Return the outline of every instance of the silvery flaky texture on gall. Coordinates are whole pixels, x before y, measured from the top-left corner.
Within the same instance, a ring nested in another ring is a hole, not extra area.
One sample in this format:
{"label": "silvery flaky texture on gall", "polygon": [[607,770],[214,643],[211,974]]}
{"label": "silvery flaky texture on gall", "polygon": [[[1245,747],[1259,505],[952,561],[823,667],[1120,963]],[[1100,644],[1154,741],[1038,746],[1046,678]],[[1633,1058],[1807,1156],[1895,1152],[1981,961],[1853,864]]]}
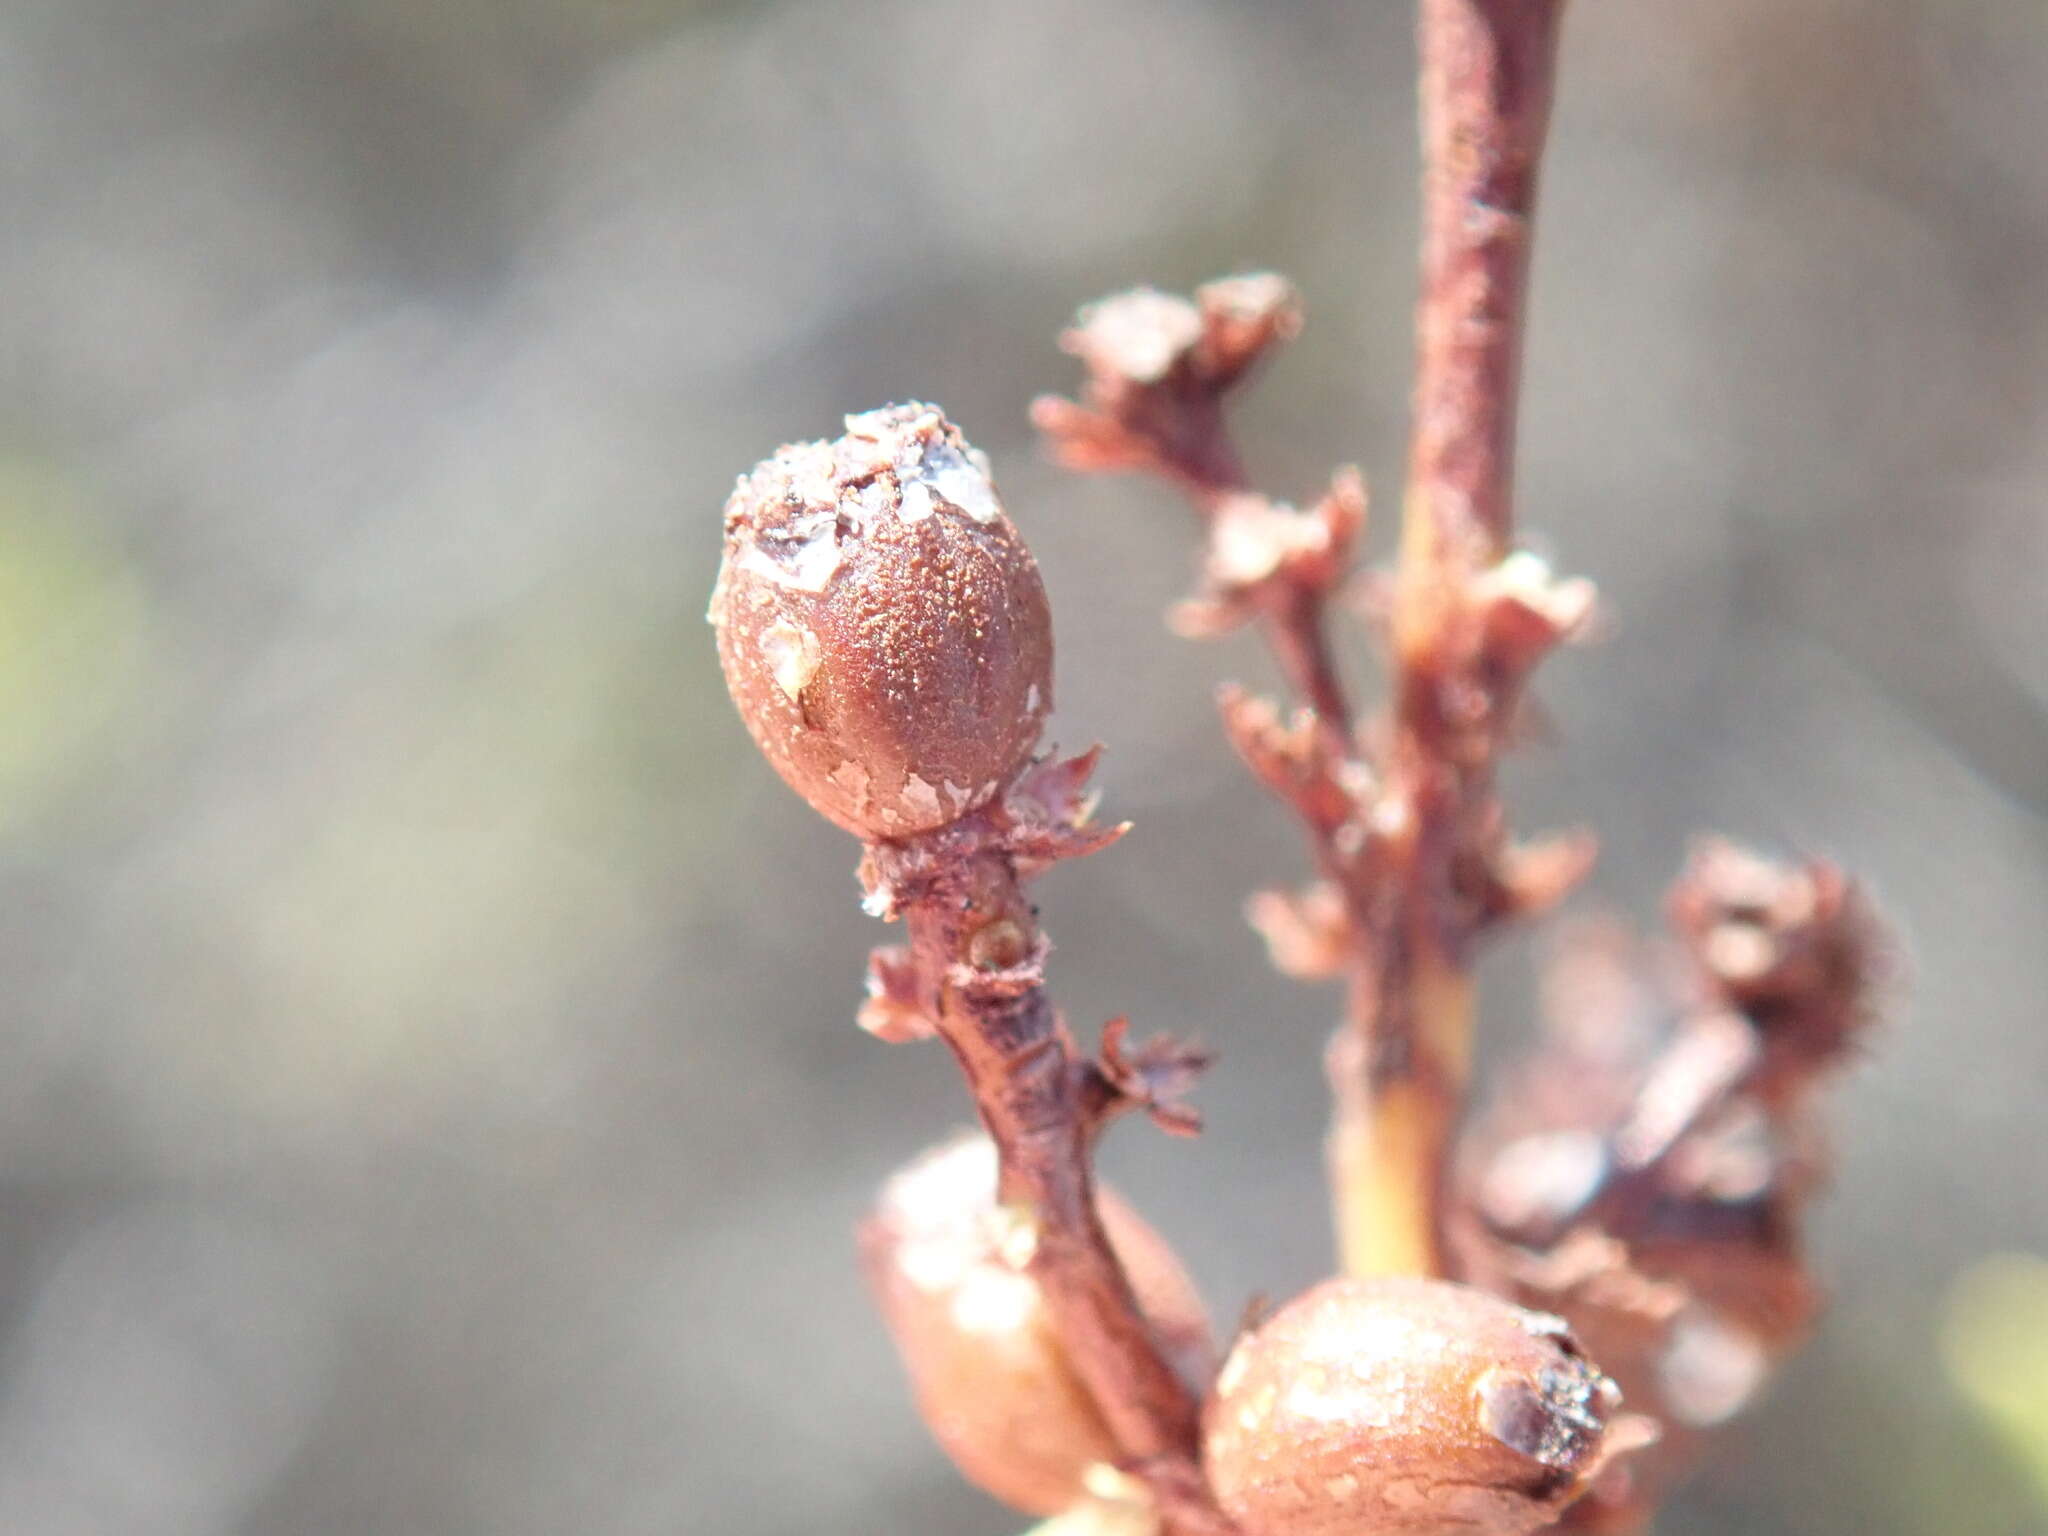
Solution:
{"label": "silvery flaky texture on gall", "polygon": [[986,461],[934,407],[912,404],[850,416],[838,440],[788,445],[741,478],[725,508],[725,555],[709,610],[730,691],[755,740],[774,767],[814,808],[864,838],[895,838],[941,826],[992,799],[1023,766],[1051,706],[1052,642],[1046,598],[1035,562],[1001,506]]}

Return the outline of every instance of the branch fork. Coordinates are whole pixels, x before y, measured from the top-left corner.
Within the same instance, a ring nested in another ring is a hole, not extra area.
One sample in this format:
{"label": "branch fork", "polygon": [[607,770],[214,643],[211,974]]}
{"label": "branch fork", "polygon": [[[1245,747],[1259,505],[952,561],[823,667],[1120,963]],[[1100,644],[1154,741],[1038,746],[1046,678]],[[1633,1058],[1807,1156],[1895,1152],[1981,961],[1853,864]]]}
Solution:
{"label": "branch fork", "polygon": [[1328,1054],[1335,1108],[1330,1157],[1340,1243],[1352,1271],[1448,1273],[1445,1215],[1449,1145],[1465,1090],[1472,1014],[1471,949],[1488,929],[1556,903],[1591,865],[1592,841],[1581,833],[1525,847],[1510,843],[1492,781],[1495,762],[1511,741],[1529,674],[1549,650],[1584,630],[1594,603],[1589,582],[1557,579],[1537,557],[1513,548],[1511,505],[1513,431],[1535,178],[1548,112],[1559,6],[1555,0],[1421,0],[1425,223],[1414,434],[1398,567],[1378,588],[1391,648],[1390,704],[1362,738],[1329,642],[1328,606],[1346,577],[1367,510],[1362,478],[1345,468],[1311,510],[1297,512],[1249,487],[1226,418],[1226,396],[1301,325],[1301,304],[1286,280],[1265,272],[1206,285],[1184,300],[1143,288],[1087,306],[1061,341],[1085,368],[1080,400],[1040,399],[1032,412],[1056,460],[1080,470],[1148,472],[1180,487],[1204,522],[1202,588],[1173,614],[1179,632],[1202,637],[1257,621],[1287,683],[1296,714],[1229,689],[1220,698],[1226,731],[1254,774],[1302,820],[1318,879],[1303,898],[1263,894],[1249,911],[1284,970],[1346,980],[1346,1021]]}
{"label": "branch fork", "polygon": [[[1098,1197],[1091,1157],[1105,1127],[1134,1110],[1176,1136],[1201,1129],[1186,1098],[1210,1057],[1164,1034],[1133,1046],[1121,1017],[1085,1052],[1047,996],[1045,939],[1024,885],[1054,864],[1103,850],[1128,828],[1094,821],[1096,751],[1033,758],[1051,702],[1051,627],[1037,568],[996,499],[987,463],[933,407],[912,404],[851,417],[837,442],[791,445],[742,479],[727,510],[727,557],[711,609],[733,697],[772,764],[820,811],[863,840],[864,908],[908,933],[871,953],[859,1025],[885,1041],[941,1038],[959,1063],[996,1158],[998,1288],[1013,1322],[1034,1316],[1028,1405],[1059,1399],[1083,1448],[1052,1465],[997,1470],[1021,1508],[1056,1515],[1044,1536],[1423,1536],[1456,1522],[1508,1536],[1559,1527],[1626,1531],[1647,1511],[1686,1435],[1738,1409],[1817,1305],[1797,1250],[1801,1203],[1818,1178],[1809,1091],[1864,1033],[1878,941],[1852,886],[1827,864],[1782,868],[1718,843],[1701,848],[1671,900],[1695,995],[1665,1042],[1569,1008],[1540,1056],[1452,1161],[1470,1083],[1477,947],[1499,927],[1553,908],[1591,868],[1596,846],[1584,831],[1518,842],[1495,785],[1499,761],[1525,734],[1533,672],[1594,622],[1595,590],[1515,545],[1514,436],[1537,176],[1549,115],[1561,0],[1419,0],[1424,207],[1413,424],[1397,557],[1389,572],[1353,572],[1369,509],[1364,477],[1346,465],[1303,507],[1254,488],[1229,429],[1228,400],[1303,324],[1295,289],[1272,272],[1225,278],[1180,297],[1143,287],[1088,305],[1059,340],[1084,373],[1077,399],[1040,398],[1031,413],[1054,459],[1077,471],[1148,473],[1184,495],[1204,530],[1200,578],[1169,622],[1190,639],[1256,626],[1276,661],[1282,698],[1221,690],[1222,727],[1253,775],[1302,825],[1313,873],[1301,889],[1257,892],[1245,907],[1279,971],[1344,985],[1344,1015],[1324,1054],[1333,1105],[1327,1155],[1338,1244],[1347,1271],[1243,1334],[1214,1383],[1188,1381],[1121,1251],[1132,1216]],[[1490,1337],[1481,1391],[1456,1370],[1393,1430],[1377,1386],[1352,1417],[1325,1412],[1337,1374],[1370,1384],[1385,1366],[1404,1390]],[[1385,701],[1361,720],[1330,640],[1332,605],[1361,611],[1386,653]],[[1679,1430],[1649,1462],[1650,1421],[1625,1415],[1562,1321],[1509,1308],[1501,1296],[1558,1310]],[[1360,1322],[1391,1317],[1433,1339],[1422,1360],[1376,1360]],[[899,1233],[885,1220],[866,1237],[895,1299],[917,1269],[876,1258]],[[1627,982],[1590,993],[1602,1005],[1633,994]],[[1313,1412],[1292,1406],[1313,1371]]]}

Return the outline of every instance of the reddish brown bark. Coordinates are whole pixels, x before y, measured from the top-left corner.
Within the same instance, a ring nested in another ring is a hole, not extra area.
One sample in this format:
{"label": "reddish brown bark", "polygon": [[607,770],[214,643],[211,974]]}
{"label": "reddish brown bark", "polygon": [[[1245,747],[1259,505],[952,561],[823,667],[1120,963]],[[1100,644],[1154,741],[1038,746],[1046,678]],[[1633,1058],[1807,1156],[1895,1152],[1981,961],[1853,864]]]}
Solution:
{"label": "reddish brown bark", "polygon": [[1472,565],[1504,554],[1511,545],[1515,435],[1523,332],[1538,172],[1551,106],[1561,0],[1421,0],[1419,33],[1423,184],[1422,288],[1418,314],[1418,357],[1409,476],[1412,505],[1404,541],[1407,558]]}
{"label": "reddish brown bark", "polygon": [[1042,967],[1048,949],[1022,881],[1047,862],[1100,848],[1121,830],[1087,828],[1082,787],[1093,755],[1073,763],[1043,765],[991,809],[911,840],[870,845],[863,871],[875,906],[906,921],[909,952],[889,954],[883,967],[900,1008],[914,1008],[951,1049],[999,1156],[999,1197],[1016,1215],[1018,1237],[1070,1362],[1115,1439],[1126,1466],[1151,1485],[1173,1536],[1226,1536],[1231,1528],[1208,1504],[1197,1462],[1198,1403],[1194,1391],[1178,1376],[1142,1310],[1098,1215],[1092,1166],[1093,1138],[1118,1107],[1139,1103],[1181,1130],[1190,1128],[1186,1113],[1167,1102],[1173,1088],[1200,1067],[1200,1056],[1157,1043],[1125,1056],[1120,1020],[1110,1033],[1100,1063],[1082,1051],[1049,1000]]}
{"label": "reddish brown bark", "polygon": [[[1392,616],[1396,669],[1385,800],[1408,835],[1390,840],[1396,895],[1372,973],[1353,979],[1352,1039],[1331,1051],[1333,1073],[1364,1072],[1365,1091],[1337,1079],[1332,1151],[1339,1224],[1348,1266],[1357,1272],[1421,1265],[1445,1273],[1445,1206],[1451,1145],[1467,1084],[1473,1004],[1469,944],[1489,915],[1484,887],[1497,882],[1501,819],[1493,778],[1522,682],[1489,653],[1479,580],[1512,550],[1515,431],[1538,169],[1549,117],[1562,0],[1421,0],[1419,30],[1424,226],[1411,454]],[[1401,1235],[1402,1181],[1411,1187],[1413,1229]]]}
{"label": "reddish brown bark", "polygon": [[1290,935],[1291,953],[1346,981],[1345,1021],[1327,1056],[1334,1101],[1330,1164],[1341,1245],[1353,1271],[1445,1271],[1443,1197],[1471,1050],[1471,940],[1497,919],[1554,901],[1584,866],[1590,851],[1583,839],[1525,851],[1509,847],[1493,778],[1530,668],[1585,617],[1591,589],[1552,581],[1540,564],[1510,562],[1515,411],[1536,182],[1551,94],[1560,0],[1422,0],[1420,19],[1425,207],[1414,432],[1399,563],[1386,597],[1393,665],[1388,709],[1361,740],[1330,648],[1326,613],[1364,514],[1363,486],[1346,473],[1316,507],[1297,513],[1251,491],[1228,433],[1222,400],[1267,350],[1299,329],[1299,311],[1285,282],[1264,273],[1206,285],[1190,302],[1142,289],[1089,307],[1063,341],[1088,370],[1082,403],[1042,399],[1034,414],[1061,459],[1077,469],[1145,469],[1179,485],[1204,516],[1210,538],[1203,593],[1178,615],[1182,630],[1201,635],[1256,621],[1305,720],[1299,729],[1237,697],[1226,700],[1226,726],[1254,769],[1302,818],[1322,885],[1311,902],[1267,896],[1259,911],[1281,925],[1313,905],[1323,933]]}

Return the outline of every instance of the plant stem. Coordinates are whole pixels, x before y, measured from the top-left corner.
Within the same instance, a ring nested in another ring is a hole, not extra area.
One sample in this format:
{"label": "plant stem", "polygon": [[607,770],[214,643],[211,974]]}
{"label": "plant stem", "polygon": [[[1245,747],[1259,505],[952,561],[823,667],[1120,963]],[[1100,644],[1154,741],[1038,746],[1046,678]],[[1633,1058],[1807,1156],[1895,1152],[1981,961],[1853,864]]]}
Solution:
{"label": "plant stem", "polygon": [[[1424,210],[1413,442],[1390,612],[1392,670],[1390,706],[1361,742],[1326,636],[1331,573],[1302,524],[1270,525],[1265,571],[1244,578],[1258,526],[1229,528],[1234,507],[1252,493],[1226,426],[1222,401],[1266,347],[1293,334],[1300,320],[1289,289],[1269,273],[1222,280],[1177,303],[1142,289],[1088,307],[1062,341],[1087,367],[1084,403],[1041,399],[1033,415],[1063,461],[1081,469],[1146,469],[1180,486],[1209,524],[1208,596],[1227,620],[1256,616],[1294,700],[1313,714],[1314,752],[1307,757],[1272,718],[1237,709],[1230,728],[1257,774],[1301,816],[1319,875],[1342,901],[1346,1015],[1325,1059],[1335,1100],[1328,1156],[1340,1250],[1351,1273],[1449,1273],[1443,1217],[1450,1151],[1467,1088],[1474,1002],[1469,953],[1480,931],[1505,914],[1537,910],[1572,881],[1570,848],[1553,848],[1541,869],[1512,866],[1493,778],[1529,668],[1584,617],[1591,589],[1552,583],[1542,567],[1511,568],[1514,428],[1537,172],[1549,113],[1562,0],[1419,0]],[[1364,508],[1350,519],[1339,500],[1321,508],[1322,556],[1342,562]]]}
{"label": "plant stem", "polygon": [[1402,553],[1403,585],[1412,588],[1436,572],[1454,576],[1506,553],[1511,540],[1513,462],[1523,327],[1538,171],[1550,109],[1562,0],[1421,0],[1419,35],[1424,210],[1414,419]]}
{"label": "plant stem", "polygon": [[[1469,582],[1507,554],[1511,542],[1514,433],[1537,172],[1549,115],[1561,0],[1421,0],[1419,28],[1424,219],[1413,437],[1393,605],[1394,699],[1383,806],[1392,811],[1392,914],[1379,925],[1380,953],[1353,981],[1349,1033],[1330,1053],[1335,1105],[1330,1157],[1340,1248],[1352,1273],[1445,1270],[1443,1207],[1450,1144],[1468,1080],[1473,1004],[1460,861],[1486,837],[1500,724],[1464,628]],[[1474,699],[1493,728],[1472,729]]]}
{"label": "plant stem", "polygon": [[1282,673],[1295,695],[1313,709],[1321,726],[1341,743],[1349,737],[1351,726],[1350,705],[1331,653],[1324,616],[1325,604],[1320,596],[1291,587],[1280,587],[1266,608],[1262,630]]}
{"label": "plant stem", "polygon": [[1069,1358],[1131,1465],[1185,1471],[1193,1467],[1198,1407],[1193,1396],[1163,1356],[1097,1216],[1091,1162],[1091,1120],[1083,1101],[1088,1066],[1048,999],[1042,976],[1043,944],[1012,858],[995,835],[981,836],[979,815],[930,836],[948,843],[935,865],[945,877],[906,884],[903,908],[913,959],[939,1032],[958,1060],[982,1121],[999,1151],[999,1198],[1018,1213],[1032,1273]]}

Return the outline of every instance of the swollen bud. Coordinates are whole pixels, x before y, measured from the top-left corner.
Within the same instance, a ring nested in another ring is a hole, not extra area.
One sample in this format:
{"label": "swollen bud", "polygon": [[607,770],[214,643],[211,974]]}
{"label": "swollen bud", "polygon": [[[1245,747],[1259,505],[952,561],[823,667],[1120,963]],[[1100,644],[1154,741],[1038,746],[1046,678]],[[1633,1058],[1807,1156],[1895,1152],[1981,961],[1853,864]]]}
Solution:
{"label": "swollen bud", "polygon": [[[1116,1462],[1119,1448],[1062,1347],[1028,1267],[1038,1235],[1028,1212],[998,1204],[996,1151],[985,1135],[966,1135],[931,1150],[890,1179],[860,1234],[864,1265],[906,1368],[922,1415],[938,1442],[968,1479],[999,1500],[1032,1514],[1056,1514],[1083,1496],[1091,1468]],[[1099,1189],[1096,1204],[1109,1240],[1166,1355],[1185,1377],[1203,1381],[1213,1367],[1213,1349],[1199,1296],[1164,1240],[1108,1189]]]}
{"label": "swollen bud", "polygon": [[848,417],[840,439],[786,446],[740,479],[726,506],[724,557],[709,609],[729,691],[757,744],[783,778],[818,811],[863,839],[892,839],[943,826],[994,798],[1028,760],[1051,704],[1051,622],[1038,568],[996,497],[986,460],[935,407],[911,403]]}
{"label": "swollen bud", "polygon": [[1218,1378],[1204,1417],[1204,1462],[1217,1502],[1248,1536],[1433,1536],[1475,1531],[1516,1536],[1548,1526],[1597,1472],[1618,1391],[1580,1353],[1562,1323],[1462,1285],[1405,1276],[1329,1280],[1294,1300],[1237,1343]]}

